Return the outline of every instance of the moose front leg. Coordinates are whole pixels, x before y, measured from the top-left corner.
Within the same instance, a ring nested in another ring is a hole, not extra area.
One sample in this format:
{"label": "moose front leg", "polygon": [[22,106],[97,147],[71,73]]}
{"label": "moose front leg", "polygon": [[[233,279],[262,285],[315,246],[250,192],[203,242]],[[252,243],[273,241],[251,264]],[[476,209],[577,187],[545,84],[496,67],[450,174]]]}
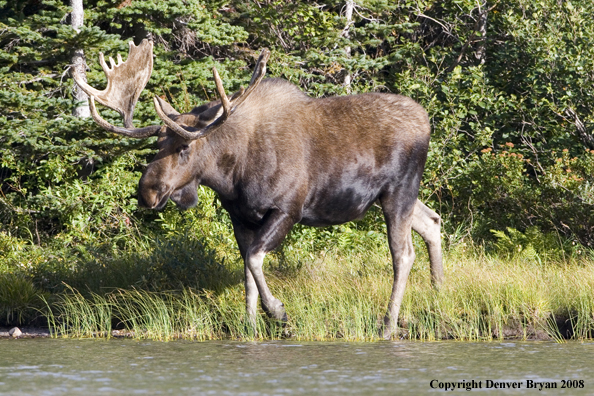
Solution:
{"label": "moose front leg", "polygon": [[[253,240],[248,248],[245,256],[246,276],[246,287],[250,286],[249,285],[251,275],[260,295],[262,307],[269,317],[281,321],[286,321],[287,317],[283,303],[273,296],[265,280],[262,267],[265,254],[273,250],[278,247],[295,223],[292,218],[279,210],[273,209],[264,217],[262,226],[256,231]],[[248,290],[246,289],[246,298],[248,298]],[[248,309],[250,309],[249,302]]]}
{"label": "moose front leg", "polygon": [[250,247],[254,239],[254,231],[245,227],[238,221],[232,219],[234,233],[242,258],[244,261],[244,269],[245,279],[244,283],[245,291],[245,297],[247,318],[250,328],[255,331],[257,322],[256,318],[257,312],[258,290],[254,279],[247,265],[246,257],[248,248]]}
{"label": "moose front leg", "polygon": [[287,320],[286,311],[282,302],[272,295],[267,285],[263,274],[262,267],[265,252],[256,252],[258,253],[249,254],[246,263],[247,268],[246,272],[250,272],[254,280],[261,298],[262,307],[266,314],[271,318],[284,322]]}
{"label": "moose front leg", "polygon": [[254,279],[252,274],[244,260],[245,283],[244,281],[245,293],[246,311],[249,323],[249,325],[255,330],[257,321],[256,319],[257,311],[258,291],[257,286]]}

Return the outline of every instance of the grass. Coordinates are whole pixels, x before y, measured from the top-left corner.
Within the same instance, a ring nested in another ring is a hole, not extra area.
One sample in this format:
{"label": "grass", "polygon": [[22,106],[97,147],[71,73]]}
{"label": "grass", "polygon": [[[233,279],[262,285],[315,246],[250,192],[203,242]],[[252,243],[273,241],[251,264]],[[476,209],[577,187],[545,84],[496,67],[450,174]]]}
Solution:
{"label": "grass", "polygon": [[544,265],[533,262],[508,262],[485,257],[476,261],[460,262],[450,266],[447,281],[439,293],[427,289],[423,282],[419,282],[419,278],[413,278],[406,296],[403,318],[407,321],[409,331],[414,337],[428,340],[447,338],[462,340],[488,340],[513,336],[521,338],[542,338],[548,336],[554,339],[569,336],[580,339],[592,337],[594,305],[594,266],[590,263],[582,265]]}
{"label": "grass", "polygon": [[[221,339],[273,339],[289,337],[299,340],[329,340],[370,341],[378,339],[377,323],[384,315],[391,287],[392,270],[387,252],[383,251],[341,255],[339,251],[331,251],[300,264],[281,268],[273,259],[268,264],[268,282],[274,294],[285,303],[289,319],[285,327],[270,321],[261,313],[256,336],[245,326],[243,285],[237,282],[215,290],[197,290],[185,287],[177,291],[150,291],[132,288],[114,290],[108,293],[84,295],[73,288],[59,295],[58,301],[48,305],[47,316],[54,335],[73,337],[111,337],[114,326],[123,330],[119,333],[132,337],[168,340],[180,338],[202,340]],[[431,289],[427,260],[421,254],[410,276],[401,313],[402,338],[432,341],[444,339],[471,341],[485,341],[508,338],[527,339],[585,339],[594,337],[594,262],[587,260],[566,264],[521,258],[507,259],[495,258],[480,252],[453,253],[445,256],[446,281],[439,291]],[[230,272],[241,270],[236,262]]]}
{"label": "grass", "polygon": [[27,318],[34,316],[43,300],[46,296],[46,293],[40,292],[29,279],[21,275],[10,273],[0,273],[0,320],[4,321],[8,323],[15,322],[22,322]]}

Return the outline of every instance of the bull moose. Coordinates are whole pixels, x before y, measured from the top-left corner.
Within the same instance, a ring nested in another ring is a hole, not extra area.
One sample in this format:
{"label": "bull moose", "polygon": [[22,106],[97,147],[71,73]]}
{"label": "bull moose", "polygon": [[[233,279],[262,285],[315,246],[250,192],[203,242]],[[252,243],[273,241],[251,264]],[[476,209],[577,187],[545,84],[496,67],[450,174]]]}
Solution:
{"label": "bull moose", "polygon": [[[430,136],[430,126],[426,111],[410,98],[394,94],[376,93],[312,99],[294,85],[283,79],[263,79],[270,52],[262,50],[249,85],[228,98],[215,67],[213,74],[220,99],[197,107],[182,115],[161,98],[154,96],[154,106],[164,125],[135,128],[132,122],[134,107],[151,74],[153,65],[152,42],[144,39],[138,47],[131,42],[128,59],[124,62],[119,54],[117,63],[110,57],[111,68],[100,53],[100,63],[107,77],[107,87],[102,91],[90,87],[82,76],[74,73],[75,82],[90,96],[90,108],[94,120],[106,130],[132,138],[144,138],[157,135],[158,152],[141,177],[138,190],[138,203],[145,208],[162,209],[170,198],[182,210],[197,205],[197,188],[200,184],[213,188],[231,218],[235,235],[245,266],[245,290],[248,319],[255,326],[258,294],[263,309],[269,317],[281,321],[288,319],[283,303],[273,296],[266,282],[262,268],[264,256],[278,246],[296,223],[314,226],[328,226],[362,218],[373,203],[380,202],[385,219],[394,272],[393,288],[381,330],[386,339],[396,334],[398,316],[408,276],[415,257],[410,228],[420,233],[429,248],[433,283],[439,284],[443,277],[439,216],[416,198],[427,155]],[[95,106],[96,101],[119,112],[123,116],[124,127],[115,126],[102,119]]]}

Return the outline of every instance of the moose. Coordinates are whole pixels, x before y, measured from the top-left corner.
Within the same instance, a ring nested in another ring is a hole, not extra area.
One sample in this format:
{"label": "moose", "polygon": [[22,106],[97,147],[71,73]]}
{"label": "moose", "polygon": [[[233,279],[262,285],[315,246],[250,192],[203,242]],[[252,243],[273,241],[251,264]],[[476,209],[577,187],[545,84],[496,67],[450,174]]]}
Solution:
{"label": "moose", "polygon": [[[219,98],[182,115],[158,95],[153,98],[155,110],[164,124],[135,128],[132,121],[134,108],[151,75],[153,64],[152,41],[144,40],[137,46],[131,42],[127,61],[123,62],[119,54],[117,64],[111,57],[109,67],[100,53],[100,63],[107,77],[107,87],[100,91],[89,86],[81,75],[73,73],[74,80],[89,96],[89,104],[94,121],[108,131],[133,138],[145,138],[156,135],[158,151],[141,176],[138,189],[139,206],[161,210],[170,198],[180,209],[194,207],[198,202],[197,187],[204,184],[214,190],[231,219],[236,240],[245,265],[245,287],[247,319],[255,327],[258,295],[265,313],[273,319],[284,322],[288,319],[283,303],[273,296],[266,282],[262,267],[265,254],[277,248],[296,223],[319,227],[338,224],[362,218],[374,203],[380,203],[386,222],[389,246],[393,262],[394,281],[386,315],[379,329],[387,340],[396,334],[398,317],[408,276],[415,257],[410,228],[421,234],[429,250],[433,284],[439,285],[443,278],[439,216],[417,199],[419,187],[427,156],[430,134],[428,115],[422,107],[410,98],[394,94],[376,93],[320,98],[312,98],[284,79],[263,79],[270,52],[264,49],[257,61],[249,86],[228,98],[216,68],[212,71]],[[99,116],[94,100],[122,114],[124,127],[112,125]]]}

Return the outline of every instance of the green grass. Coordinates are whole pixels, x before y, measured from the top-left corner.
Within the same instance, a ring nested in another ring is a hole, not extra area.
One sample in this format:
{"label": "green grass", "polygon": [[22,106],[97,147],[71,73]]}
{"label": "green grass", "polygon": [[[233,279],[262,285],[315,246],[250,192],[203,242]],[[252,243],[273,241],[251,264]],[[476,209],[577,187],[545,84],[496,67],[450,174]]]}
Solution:
{"label": "green grass", "polygon": [[[186,287],[178,291],[160,292],[135,289],[117,289],[105,294],[93,294],[86,296],[73,289],[59,295],[59,300],[49,305],[48,318],[54,335],[74,337],[110,337],[111,323],[123,328],[123,333],[131,337],[164,340],[178,339],[273,339],[289,337],[299,340],[329,340],[370,341],[379,339],[377,323],[384,316],[392,281],[392,270],[387,252],[342,254],[333,250],[300,264],[283,269],[272,260],[268,265],[268,281],[273,293],[285,303],[289,319],[285,327],[269,320],[261,313],[256,336],[246,326],[242,283],[237,283],[215,290],[196,290]],[[451,253],[445,257],[446,281],[438,292],[431,287],[427,261],[421,254],[410,276],[401,313],[402,338],[428,340],[452,339],[470,341],[485,341],[507,338],[549,338],[561,341],[569,335],[575,339],[593,338],[594,327],[594,262],[586,260],[565,265],[520,258],[505,260],[480,253]]]}
{"label": "green grass", "polygon": [[35,316],[38,310],[47,294],[37,289],[31,280],[19,274],[9,273],[2,273],[0,270],[0,320],[9,323],[20,323],[27,319]]}
{"label": "green grass", "polygon": [[[62,336],[66,336],[78,338],[97,337],[104,337],[108,338],[111,336],[112,305],[102,296],[92,293],[90,297],[83,297],[76,289],[69,288],[69,291],[56,296],[57,300],[51,305],[45,300],[47,310],[45,311],[48,321],[50,333],[53,337]],[[58,312],[57,316],[54,312]]]}

